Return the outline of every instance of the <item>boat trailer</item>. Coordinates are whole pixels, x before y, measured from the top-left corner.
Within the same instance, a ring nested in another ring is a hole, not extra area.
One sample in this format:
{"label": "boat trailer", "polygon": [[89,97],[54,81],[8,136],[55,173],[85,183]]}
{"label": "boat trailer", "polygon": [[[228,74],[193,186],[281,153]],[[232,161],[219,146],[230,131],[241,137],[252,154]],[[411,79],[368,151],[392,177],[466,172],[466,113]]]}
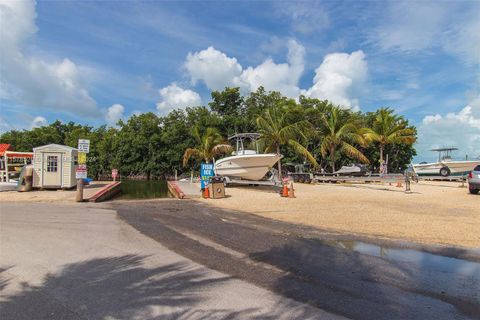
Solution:
{"label": "boat trailer", "polygon": [[411,171],[407,171],[403,174],[373,174],[366,176],[341,176],[333,174],[315,174],[313,180],[316,183],[335,183],[340,182],[347,183],[345,182],[370,183],[395,183],[400,184],[405,183],[406,191],[410,191],[410,185],[412,181],[416,182],[421,181],[455,181],[464,183],[466,180],[466,176],[451,176],[447,177],[439,176],[419,176]]}

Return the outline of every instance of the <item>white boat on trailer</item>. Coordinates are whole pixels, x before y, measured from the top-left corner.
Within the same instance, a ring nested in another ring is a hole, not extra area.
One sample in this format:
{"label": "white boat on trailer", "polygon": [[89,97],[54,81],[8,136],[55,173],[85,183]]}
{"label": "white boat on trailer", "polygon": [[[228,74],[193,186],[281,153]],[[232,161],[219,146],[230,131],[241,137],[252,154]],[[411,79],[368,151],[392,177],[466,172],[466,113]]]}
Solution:
{"label": "white boat on trailer", "polygon": [[439,152],[439,157],[437,162],[429,163],[423,162],[418,164],[414,164],[413,168],[416,174],[420,176],[438,176],[447,177],[451,175],[464,175],[473,170],[473,168],[480,164],[480,160],[470,160],[456,161],[452,159],[451,155],[452,151],[459,150],[453,147],[451,148],[446,148],[432,149],[431,151]]}
{"label": "white boat on trailer", "polygon": [[[261,184],[255,182],[266,181],[270,181],[264,179],[268,172],[272,170],[273,166],[284,156],[273,153],[263,154],[259,153],[258,146],[256,141],[261,135],[257,133],[240,133],[229,137],[229,140],[235,140],[236,145],[236,149],[231,156],[220,159],[215,162],[215,174],[224,177],[225,182],[227,183],[235,181],[236,182],[243,180],[246,182]],[[245,149],[246,140],[249,140],[255,149]]]}

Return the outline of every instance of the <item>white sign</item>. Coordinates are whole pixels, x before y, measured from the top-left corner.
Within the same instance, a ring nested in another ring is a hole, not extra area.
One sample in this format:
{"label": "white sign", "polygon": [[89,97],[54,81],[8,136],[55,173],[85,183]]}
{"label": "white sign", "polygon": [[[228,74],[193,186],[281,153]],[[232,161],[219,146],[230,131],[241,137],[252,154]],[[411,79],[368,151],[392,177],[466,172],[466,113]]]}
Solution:
{"label": "white sign", "polygon": [[76,168],[75,173],[76,175],[76,179],[86,179],[87,177],[87,169],[86,165],[80,165]]}
{"label": "white sign", "polygon": [[79,139],[78,142],[78,151],[81,152],[85,153],[89,153],[90,144],[90,140],[86,139]]}

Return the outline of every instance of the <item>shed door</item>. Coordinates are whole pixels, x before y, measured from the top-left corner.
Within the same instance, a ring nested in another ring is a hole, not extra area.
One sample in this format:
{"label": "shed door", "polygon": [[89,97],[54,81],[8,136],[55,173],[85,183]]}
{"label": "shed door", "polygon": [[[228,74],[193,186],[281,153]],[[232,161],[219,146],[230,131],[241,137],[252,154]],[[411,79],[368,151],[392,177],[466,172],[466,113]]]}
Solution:
{"label": "shed door", "polygon": [[62,153],[44,153],[43,157],[43,186],[56,186],[61,187],[62,183]]}

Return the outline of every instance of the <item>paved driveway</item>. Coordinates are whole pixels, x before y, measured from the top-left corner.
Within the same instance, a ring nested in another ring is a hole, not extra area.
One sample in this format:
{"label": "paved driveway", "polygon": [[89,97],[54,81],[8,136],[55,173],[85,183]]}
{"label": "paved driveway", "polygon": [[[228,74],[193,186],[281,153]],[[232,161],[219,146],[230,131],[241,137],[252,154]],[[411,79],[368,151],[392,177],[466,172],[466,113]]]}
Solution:
{"label": "paved driveway", "polygon": [[117,219],[116,212],[93,204],[10,203],[0,205],[0,255],[0,316],[3,320],[10,319],[148,319],[152,318],[171,319],[213,319],[217,318],[240,319],[248,318],[269,319],[334,319],[339,318],[316,308],[281,297],[268,291],[209,269],[180,256],[141,234],[125,223]]}

